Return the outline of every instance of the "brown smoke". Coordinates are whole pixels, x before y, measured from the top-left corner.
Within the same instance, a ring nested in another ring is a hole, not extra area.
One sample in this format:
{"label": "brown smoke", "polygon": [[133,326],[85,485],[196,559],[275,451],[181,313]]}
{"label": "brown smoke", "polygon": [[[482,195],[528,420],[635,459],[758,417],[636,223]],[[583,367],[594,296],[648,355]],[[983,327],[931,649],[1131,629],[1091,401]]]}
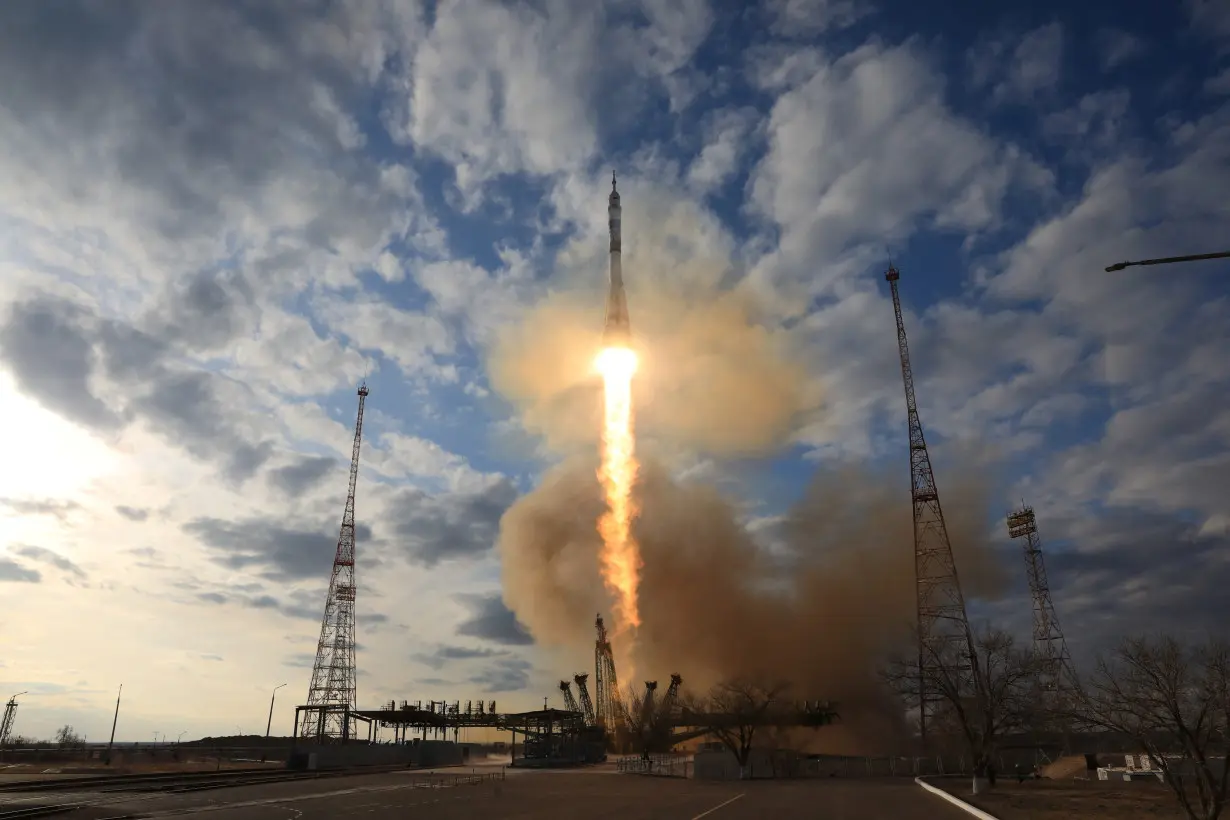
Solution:
{"label": "brown smoke", "polygon": [[[756,543],[727,501],[709,486],[675,483],[660,465],[644,465],[638,494],[643,508],[634,528],[645,562],[641,595],[642,627],[639,634],[638,677],[665,678],[678,671],[689,688],[702,691],[719,679],[741,675],[791,681],[796,697],[835,699],[841,703],[842,725],[815,735],[823,746],[854,752],[883,751],[899,727],[898,709],[886,700],[876,683],[875,666],[914,619],[912,528],[908,489],[902,481],[852,466],[818,474],[795,511],[777,523]],[[503,518],[499,543],[504,569],[505,601],[544,647],[564,648],[563,658],[581,670],[592,665],[593,613],[610,609],[597,572],[594,520],[602,505],[591,465],[578,460],[550,471],[539,488],[516,503]],[[984,544],[987,482],[973,473],[948,478],[942,489],[953,548],[968,597],[996,595],[1001,581],[996,563]]]}
{"label": "brown smoke", "polygon": [[[817,474],[795,513],[773,522],[743,523],[735,505],[710,486],[674,481],[667,466],[677,456],[771,455],[805,424],[817,420],[820,379],[809,373],[790,333],[762,323],[757,304],[743,293],[722,288],[730,273],[722,231],[694,209],[640,195],[633,186],[625,196],[625,256],[633,333],[642,365],[634,382],[637,448],[642,467],[635,493],[641,511],[633,529],[644,559],[637,675],[665,682],[673,671],[684,675],[686,688],[702,692],[720,679],[742,675],[791,681],[795,697],[839,700],[844,723],[814,736],[852,751],[883,751],[898,726],[900,709],[886,702],[876,683],[875,665],[915,619],[911,509],[901,464],[887,477],[854,466]],[[602,386],[591,365],[600,345],[603,292],[552,293],[499,338],[487,364],[493,387],[517,407],[523,426],[570,460],[547,472],[536,489],[516,502],[502,518],[499,540],[505,601],[543,647],[558,651],[561,676],[593,669],[594,614],[611,612],[611,601],[599,577],[597,520],[604,507],[596,476]],[[938,479],[964,589],[970,598],[996,593],[997,569],[983,542],[986,476],[963,461],[942,470]],[[562,278],[594,282],[605,268],[604,242],[578,241],[561,252]]]}
{"label": "brown smoke", "polygon": [[[818,404],[818,396],[801,363],[790,355],[786,335],[759,324],[754,302],[737,293],[707,294],[702,290],[688,297],[648,284],[635,291],[634,340],[640,363],[634,388],[638,449],[680,450],[725,455],[747,455],[767,452],[777,447]],[[595,295],[554,294],[527,312],[520,323],[503,334],[488,365],[493,387],[518,407],[525,428],[542,435],[551,449],[564,452],[593,447],[601,421],[600,383],[592,364],[601,342],[601,298]]]}

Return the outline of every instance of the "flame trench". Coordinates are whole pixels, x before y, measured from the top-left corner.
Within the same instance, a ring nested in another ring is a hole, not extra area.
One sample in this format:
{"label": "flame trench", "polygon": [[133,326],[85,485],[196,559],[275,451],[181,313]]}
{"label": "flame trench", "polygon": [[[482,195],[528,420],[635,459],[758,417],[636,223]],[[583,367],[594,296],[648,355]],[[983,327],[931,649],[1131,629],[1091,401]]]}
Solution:
{"label": "flame trench", "polygon": [[628,348],[608,347],[598,355],[596,366],[604,381],[605,410],[602,437],[602,461],[598,475],[606,497],[607,509],[598,521],[598,530],[602,538],[600,565],[605,586],[615,597],[613,635],[622,638],[614,647],[619,658],[617,663],[624,675],[631,675],[631,649],[640,620],[637,595],[642,563],[638,547],[631,533],[631,522],[638,512],[631,494],[637,471],[634,443],[631,382],[637,366],[636,354]]}

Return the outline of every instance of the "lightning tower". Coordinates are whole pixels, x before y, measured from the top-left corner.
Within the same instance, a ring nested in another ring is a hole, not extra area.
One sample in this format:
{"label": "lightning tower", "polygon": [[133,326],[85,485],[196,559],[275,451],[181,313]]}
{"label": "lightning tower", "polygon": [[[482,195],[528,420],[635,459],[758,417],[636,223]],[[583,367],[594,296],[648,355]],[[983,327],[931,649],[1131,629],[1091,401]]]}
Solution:
{"label": "lightning tower", "polygon": [[353,442],[348,490],[322,623],[308,696],[307,705],[321,707],[316,711],[304,710],[298,734],[302,737],[335,738],[340,739],[347,735],[346,712],[356,707],[355,620],[356,581],[355,576],[355,530],[354,513],[365,400],[369,392],[364,381],[358,389],[358,411]]}
{"label": "lightning tower", "polygon": [[961,668],[956,671],[962,684],[973,685],[971,674],[977,661],[963,597],[915,398],[914,384],[898,289],[899,271],[890,264],[885,277],[889,283],[894,307],[906,402],[909,437],[917,606],[920,733],[925,744],[928,714],[938,695],[929,682],[937,680],[943,671],[940,667],[941,658],[956,658]]}
{"label": "lightning tower", "polygon": [[1010,512],[1006,521],[1010,538],[1025,538],[1024,553],[1033,606],[1033,650],[1043,662],[1042,685],[1045,691],[1056,692],[1062,689],[1077,689],[1079,682],[1052,601],[1033,508],[1023,504],[1020,509]]}

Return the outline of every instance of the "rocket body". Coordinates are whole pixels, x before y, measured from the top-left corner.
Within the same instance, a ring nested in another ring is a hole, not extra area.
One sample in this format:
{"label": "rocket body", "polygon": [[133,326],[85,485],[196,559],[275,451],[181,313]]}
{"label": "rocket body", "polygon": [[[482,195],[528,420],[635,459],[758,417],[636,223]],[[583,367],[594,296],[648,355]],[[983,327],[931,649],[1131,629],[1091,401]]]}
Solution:
{"label": "rocket body", "polygon": [[609,288],[603,337],[604,347],[624,347],[630,344],[630,323],[622,275],[621,254],[621,211],[620,200],[613,173],[612,180],[612,190],[608,200],[608,222],[610,242],[609,249]]}

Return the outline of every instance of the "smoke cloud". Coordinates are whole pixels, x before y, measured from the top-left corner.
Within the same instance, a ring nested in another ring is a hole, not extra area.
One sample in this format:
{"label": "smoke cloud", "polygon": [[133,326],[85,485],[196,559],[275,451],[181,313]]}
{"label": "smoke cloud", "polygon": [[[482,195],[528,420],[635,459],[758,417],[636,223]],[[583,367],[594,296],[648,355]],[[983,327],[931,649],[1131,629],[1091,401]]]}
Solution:
{"label": "smoke cloud", "polygon": [[[852,752],[882,751],[899,728],[898,709],[880,691],[874,670],[885,652],[900,640],[914,619],[912,524],[908,485],[853,465],[817,475],[796,510],[752,537],[729,502],[710,486],[676,483],[660,464],[644,464],[639,491],[642,511],[634,526],[645,564],[641,589],[642,627],[638,636],[637,677],[664,680],[674,671],[684,675],[686,688],[702,691],[720,679],[742,675],[791,682],[795,697],[828,698],[841,703],[842,724],[814,735],[819,744]],[[594,521],[602,506],[592,464],[576,459],[549,472],[537,490],[518,501],[503,518],[500,540],[506,602],[544,647],[555,647],[581,671],[592,665],[593,620],[596,610],[609,611],[608,598],[598,577]],[[984,546],[987,481],[971,473],[941,486],[950,535],[967,597],[992,597],[1004,582],[992,554]]]}
{"label": "smoke cloud", "polygon": [[[909,629],[915,619],[911,507],[901,464],[887,476],[854,464],[817,473],[794,511],[775,520],[742,521],[738,501],[726,498],[716,488],[671,477],[678,457],[767,455],[784,448],[804,425],[822,417],[822,380],[809,371],[790,333],[763,321],[758,304],[741,290],[723,287],[731,272],[715,227],[678,205],[652,211],[653,197],[630,209],[631,193],[625,196],[625,257],[633,333],[641,364],[634,383],[637,448],[642,467],[634,495],[641,512],[632,527],[643,561],[635,683],[683,674],[686,688],[702,692],[722,678],[741,676],[790,681],[794,697],[838,700],[843,722],[812,735],[830,750],[884,751],[900,728],[900,709],[883,696],[874,673],[879,662]],[[493,387],[517,408],[522,424],[565,460],[544,475],[539,486],[514,504],[502,518],[498,544],[506,603],[542,646],[557,651],[561,676],[593,669],[594,614],[611,612],[611,600],[600,579],[596,522],[604,507],[596,473],[602,385],[592,366],[600,341],[603,293],[578,291],[551,294],[499,337],[487,364]],[[946,465],[938,477],[951,539],[967,598],[994,597],[1003,581],[984,538],[987,513],[985,462]],[[563,271],[586,271],[575,279],[594,283],[605,264],[602,241],[577,242],[561,254]]]}
{"label": "smoke cloud", "polygon": [[[791,357],[788,334],[765,327],[751,298],[736,292],[685,296],[649,284],[634,291],[633,337],[640,364],[633,389],[639,450],[686,451],[724,456],[762,454],[777,449],[819,404],[820,393],[801,362]],[[559,453],[593,449],[601,421],[601,382],[594,369],[594,357],[601,345],[601,298],[593,294],[554,294],[528,311],[517,325],[504,331],[488,364],[492,385],[518,408],[523,425]]]}

